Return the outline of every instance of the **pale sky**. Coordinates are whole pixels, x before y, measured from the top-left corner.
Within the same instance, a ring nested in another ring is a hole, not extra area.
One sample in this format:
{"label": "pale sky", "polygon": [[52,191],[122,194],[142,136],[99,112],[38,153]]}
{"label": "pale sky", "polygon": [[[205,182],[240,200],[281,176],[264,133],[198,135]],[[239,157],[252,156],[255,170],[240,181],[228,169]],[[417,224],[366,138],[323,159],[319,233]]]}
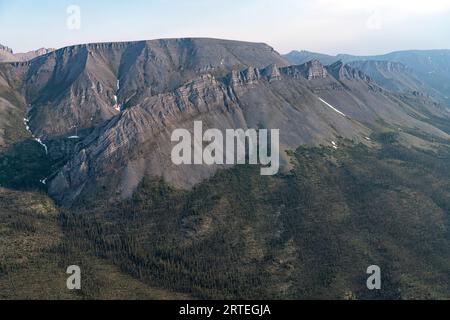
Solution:
{"label": "pale sky", "polygon": [[[16,53],[44,47],[58,48],[78,43],[186,37],[208,37],[241,40],[268,43],[281,53],[286,53],[292,50],[307,50],[328,53],[377,54],[400,50],[450,48],[450,0],[175,0],[39,0],[0,0],[0,44],[9,45]],[[70,30],[67,24],[69,16],[67,9],[71,4],[80,7],[80,29]]]}

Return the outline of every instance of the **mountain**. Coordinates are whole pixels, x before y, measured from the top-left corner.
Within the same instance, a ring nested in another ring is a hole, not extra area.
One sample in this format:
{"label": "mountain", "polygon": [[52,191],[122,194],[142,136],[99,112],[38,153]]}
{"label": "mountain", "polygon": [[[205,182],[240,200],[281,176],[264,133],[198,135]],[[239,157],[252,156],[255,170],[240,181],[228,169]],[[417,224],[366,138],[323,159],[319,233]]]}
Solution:
{"label": "mountain", "polygon": [[170,134],[175,128],[193,129],[193,120],[201,120],[205,125],[204,130],[211,128],[280,128],[280,146],[285,162],[289,163],[284,150],[294,150],[302,144],[330,144],[339,137],[363,142],[370,134],[377,121],[382,120],[395,127],[412,128],[444,138],[448,138],[447,133],[415,119],[425,113],[446,114],[430,103],[423,105],[406,105],[400,98],[380,88],[361,72],[339,62],[326,68],[316,61],[300,66],[280,68],[274,65],[261,69],[252,67],[233,71],[219,79],[210,74],[203,75],[171,91],[150,96],[123,110],[106,125],[98,128],[79,145],[77,153],[57,175],[49,179],[49,193],[67,205],[81,194],[92,194],[92,188],[112,188],[111,193],[126,197],[130,196],[144,176],[162,176],[166,182],[176,187],[189,188],[209,177],[218,169],[214,166],[177,166],[172,164],[170,158],[171,147]]}
{"label": "mountain", "polygon": [[55,51],[30,62],[26,77],[27,99],[32,107],[30,115],[30,126],[37,135],[47,138],[63,135],[69,135],[78,130],[90,129],[110,119],[120,112],[119,109],[135,104],[147,96],[161,93],[172,90],[199,75],[209,73],[217,76],[227,72],[233,67],[251,65],[264,67],[272,63],[287,65],[286,61],[268,45],[208,39],[168,39],[163,40],[117,43],[108,43],[73,46]]}
{"label": "mountain", "polygon": [[12,49],[9,48],[0,44],[0,62],[9,61],[16,61],[16,59],[13,53]]}
{"label": "mountain", "polygon": [[[435,99],[447,105],[450,105],[450,71],[449,67],[450,63],[450,50],[411,50],[407,51],[402,51],[394,52],[382,55],[366,56],[357,56],[345,54],[339,54],[335,56],[326,55],[319,53],[304,51],[293,51],[283,57],[295,64],[300,64],[313,59],[317,59],[326,65],[340,60],[344,62],[366,61],[393,62],[401,63],[410,70],[410,72],[426,86],[426,93],[432,94]],[[375,70],[371,67],[366,69],[367,74],[375,78],[379,78],[379,71]]]}
{"label": "mountain", "polygon": [[313,60],[318,60],[322,63],[326,65],[329,65],[340,60],[335,56],[333,56],[319,53],[306,51],[304,50],[300,51],[296,51],[294,50],[283,56],[292,63],[296,64],[297,65],[303,64]]}
{"label": "mountain", "polygon": [[[417,71],[405,63],[381,59],[345,61],[340,58],[325,64],[315,58],[294,65],[266,44],[201,38],[187,38],[115,43],[85,44],[63,48],[24,62],[0,63],[0,239],[6,239],[0,262],[0,292],[2,297],[102,298],[307,299],[449,299],[448,266],[450,262],[449,211],[450,111],[434,99],[441,90],[417,77]],[[171,134],[176,128],[193,132],[194,121],[202,121],[203,129],[279,129],[281,168],[275,176],[262,176],[256,165],[176,165],[171,162]],[[73,296],[65,290],[65,266],[79,264],[89,280],[80,293]],[[383,290],[367,291],[367,267],[374,264],[382,268]]]}
{"label": "mountain", "polygon": [[368,60],[364,61],[354,61],[347,63],[355,68],[360,70],[372,78],[379,85],[393,92],[406,92],[418,94],[422,93],[431,95],[429,97],[438,97],[439,92],[426,84],[415,74],[413,70],[403,64],[397,62],[387,61]]}
{"label": "mountain", "polygon": [[50,52],[54,51],[54,49],[41,48],[36,50],[31,51],[24,53],[14,53],[13,50],[7,47],[0,44],[0,62],[17,62],[21,61],[22,62],[26,61],[31,60],[39,56],[44,55]]}

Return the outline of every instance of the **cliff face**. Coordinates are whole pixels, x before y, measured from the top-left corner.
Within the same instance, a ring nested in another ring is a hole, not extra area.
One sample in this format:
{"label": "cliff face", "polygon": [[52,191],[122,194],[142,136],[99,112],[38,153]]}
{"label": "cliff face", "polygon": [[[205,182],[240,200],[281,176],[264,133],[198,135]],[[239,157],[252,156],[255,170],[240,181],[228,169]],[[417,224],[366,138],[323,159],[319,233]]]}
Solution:
{"label": "cliff face", "polygon": [[120,43],[110,43],[82,45],[65,48],[46,55],[32,61],[26,77],[27,98],[32,108],[30,115],[31,128],[44,139],[73,134],[76,129],[90,129],[110,119],[121,110],[138,103],[146,97],[170,91],[202,74],[222,75],[230,72],[233,67],[243,67],[249,65],[264,67],[272,63],[286,66],[286,61],[268,45],[209,39],[169,39],[162,40]]}
{"label": "cliff face", "polygon": [[366,143],[371,131],[370,127],[382,119],[394,125],[414,127],[442,137],[448,137],[446,133],[420,122],[407,113],[408,108],[388,92],[379,87],[361,72],[341,63],[326,68],[312,62],[305,65],[279,68],[275,63],[265,68],[247,67],[240,70],[236,69],[221,77],[213,74],[201,74],[195,79],[171,91],[149,95],[134,105],[126,107],[103,126],[99,127],[78,146],[77,153],[66,166],[50,179],[50,193],[61,202],[69,205],[81,195],[93,192],[98,188],[110,190],[118,197],[129,197],[144,176],[161,177],[172,186],[188,189],[205,179],[224,166],[177,166],[172,164],[170,155],[173,144],[169,139],[174,129],[183,128],[192,133],[194,121],[203,121],[204,129],[215,128],[220,130],[244,128],[257,128],[280,129],[281,156],[285,166],[289,161],[284,151],[294,149],[303,144],[330,145],[340,137]]}
{"label": "cliff face", "polygon": [[303,64],[299,65],[290,66],[286,68],[283,68],[283,72],[295,78],[301,77],[305,78],[309,80],[319,79],[323,79],[328,76],[328,72],[324,66],[323,66],[319,60],[312,60]]}
{"label": "cliff face", "polygon": [[[110,197],[129,197],[144,176],[160,177],[173,186],[188,189],[210,176],[223,166],[174,166],[170,158],[172,143],[169,138],[174,129],[184,128],[192,133],[194,121],[201,120],[205,130],[212,127],[221,130],[255,128],[280,129],[281,164],[286,167],[290,160],[285,151],[295,149],[303,144],[336,146],[336,141],[341,138],[368,143],[366,139],[381,120],[395,128],[411,128],[441,138],[448,138],[446,133],[428,123],[419,120],[429,114],[446,116],[445,112],[422,96],[412,95],[405,98],[382,87],[364,72],[340,61],[324,67],[318,60],[291,66],[272,48],[264,44],[208,39],[168,39],[164,40],[77,45],[51,52],[30,61],[4,65],[2,83],[20,97],[11,103],[11,94],[4,94],[3,110],[10,110],[12,105],[22,105],[20,115],[27,118],[26,125],[31,133],[45,148],[50,159],[69,159],[67,163],[46,180],[51,196],[69,206],[81,196],[102,188],[111,191]],[[400,66],[376,64],[377,69],[396,74],[407,73]],[[1,142],[5,144],[4,133]]]}

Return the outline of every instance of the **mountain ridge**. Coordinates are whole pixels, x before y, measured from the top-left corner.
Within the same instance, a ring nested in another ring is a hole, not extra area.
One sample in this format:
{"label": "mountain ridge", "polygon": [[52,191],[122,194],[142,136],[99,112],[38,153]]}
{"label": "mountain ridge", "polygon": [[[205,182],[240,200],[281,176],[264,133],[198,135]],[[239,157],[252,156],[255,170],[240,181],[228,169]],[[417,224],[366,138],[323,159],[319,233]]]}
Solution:
{"label": "mountain ridge", "polygon": [[[317,59],[321,61],[325,64],[330,64],[340,60],[346,63],[361,61],[374,61],[372,60],[391,62],[399,62],[411,69],[415,76],[417,78],[426,85],[425,91],[437,101],[450,107],[450,49],[438,49],[434,50],[412,50],[394,51],[386,54],[369,56],[358,56],[346,54],[339,54],[335,56],[306,51],[293,51],[283,56],[294,64],[303,63],[307,60]],[[368,75],[371,76],[370,72]]]}

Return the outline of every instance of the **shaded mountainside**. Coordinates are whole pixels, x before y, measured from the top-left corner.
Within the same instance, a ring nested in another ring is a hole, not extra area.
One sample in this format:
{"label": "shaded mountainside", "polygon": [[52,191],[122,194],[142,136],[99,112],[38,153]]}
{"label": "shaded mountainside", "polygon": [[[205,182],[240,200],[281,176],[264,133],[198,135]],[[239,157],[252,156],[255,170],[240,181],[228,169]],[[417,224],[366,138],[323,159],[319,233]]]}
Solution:
{"label": "shaded mountainside", "polygon": [[12,144],[21,140],[26,135],[26,131],[23,125],[23,119],[26,113],[26,102],[20,90],[21,80],[14,72],[13,68],[8,65],[4,65],[0,64],[0,150],[4,149]]}
{"label": "shaded mountainside", "polygon": [[[356,299],[450,299],[450,191],[450,116],[447,108],[430,98],[436,88],[425,82],[409,64],[378,59],[343,62],[330,60],[324,67],[317,56],[293,65],[265,44],[209,39],[170,39],[133,42],[77,45],[48,53],[30,61],[0,64],[0,242],[0,298],[125,299],[206,298],[214,299],[263,298],[296,299],[303,298]],[[259,166],[174,166],[170,159],[172,130],[185,127],[190,133],[197,119],[208,129],[257,128],[280,129],[282,170],[276,176],[260,176]],[[74,294],[65,289],[65,269],[74,263],[83,269],[83,290]],[[367,291],[367,266],[378,264],[382,271],[382,291]]]}

